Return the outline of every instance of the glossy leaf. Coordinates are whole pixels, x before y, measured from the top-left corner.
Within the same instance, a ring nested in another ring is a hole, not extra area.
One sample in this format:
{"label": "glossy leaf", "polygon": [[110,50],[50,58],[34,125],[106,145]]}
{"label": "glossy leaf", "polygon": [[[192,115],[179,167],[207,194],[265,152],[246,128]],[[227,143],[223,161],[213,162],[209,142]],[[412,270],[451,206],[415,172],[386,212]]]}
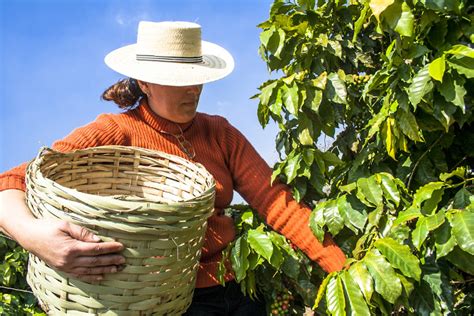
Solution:
{"label": "glossy leaf", "polygon": [[380,294],[384,299],[393,304],[396,300],[401,294],[402,290],[400,279],[398,279],[395,272],[389,263],[385,259],[382,255],[379,254],[372,250],[372,251],[367,254],[364,260],[369,272],[374,280],[375,284],[375,288],[376,292]]}
{"label": "glossy leaf", "polygon": [[453,68],[460,74],[461,74],[470,79],[474,78],[474,58],[462,57],[460,58],[452,58],[448,60],[449,65]]}
{"label": "glossy leaf", "polygon": [[344,222],[343,218],[339,212],[338,206],[335,200],[330,200],[325,203],[324,210],[324,219],[330,233],[334,236],[338,234],[340,230],[344,227]]}
{"label": "glossy leaf", "polygon": [[236,279],[238,282],[244,279],[246,275],[247,270],[249,266],[249,262],[247,258],[249,253],[248,244],[244,238],[240,237],[235,242],[234,246],[231,251],[231,260],[233,269],[235,273]]}
{"label": "glossy leaf", "polygon": [[360,178],[357,182],[357,197],[365,204],[369,206],[377,206],[382,204],[382,190],[380,186],[376,181],[375,177],[371,177],[367,178]]}
{"label": "glossy leaf", "polygon": [[336,275],[330,279],[326,289],[326,302],[328,311],[332,315],[339,316],[345,316],[345,307],[346,303],[345,300],[344,289],[339,275]]}
{"label": "glossy leaf", "polygon": [[463,56],[471,58],[474,58],[474,49],[465,45],[463,45],[457,44],[459,45],[455,45],[444,54],[451,54],[459,56]]}
{"label": "glossy leaf", "polygon": [[474,213],[463,211],[465,212],[458,212],[453,215],[451,220],[452,232],[456,239],[457,243],[461,249],[473,255],[474,255]]}
{"label": "glossy leaf", "polygon": [[470,273],[468,274],[474,275],[474,256],[462,250],[458,247],[454,247],[454,249],[445,257],[458,268],[465,272]]}
{"label": "glossy leaf", "polygon": [[421,101],[424,96],[433,89],[433,85],[429,73],[428,65],[423,68],[413,77],[413,83],[409,86],[408,91],[409,92],[408,96],[410,101],[412,105],[416,107]]}
{"label": "glossy leaf", "polygon": [[420,280],[421,270],[419,266],[419,260],[412,254],[410,249],[407,245],[403,245],[392,239],[388,237],[377,240],[375,243],[376,248],[388,259],[392,266],[400,270],[404,275],[412,278],[418,281]]}
{"label": "glossy leaf", "polygon": [[283,91],[282,99],[284,103],[285,106],[290,113],[296,116],[298,115],[299,107],[299,100],[298,89],[297,85],[294,83],[289,86],[286,86],[286,85],[282,87]]}
{"label": "glossy leaf", "polygon": [[268,261],[270,261],[272,256],[273,250],[273,245],[270,238],[266,233],[255,230],[248,230],[248,236],[247,240],[251,248],[257,253],[263,257]]}
{"label": "glossy leaf", "polygon": [[286,174],[288,183],[293,181],[297,174],[299,167],[300,167],[301,155],[298,153],[291,157],[291,155],[287,161],[286,160],[286,165],[284,169],[284,173]]}
{"label": "glossy leaf", "polygon": [[357,284],[361,290],[366,300],[366,301],[370,301],[374,290],[373,280],[370,274],[367,269],[366,265],[362,262],[357,262],[351,266],[348,270],[352,278]]}
{"label": "glossy leaf", "polygon": [[416,224],[416,228],[414,229],[412,233],[412,237],[413,243],[417,249],[420,249],[422,244],[423,244],[428,235],[429,231],[427,222],[426,217],[422,216],[423,217],[419,217]]}
{"label": "glossy leaf", "polygon": [[451,233],[451,227],[448,222],[444,222],[441,226],[436,232],[435,237],[436,235],[435,243],[436,251],[436,255],[437,259],[445,256],[453,250],[456,245],[456,240]]}
{"label": "glossy leaf", "polygon": [[359,230],[363,229],[367,220],[367,216],[364,214],[354,209],[350,203],[346,200],[346,195],[345,195],[337,199],[337,205],[340,213],[343,217],[346,224],[348,223],[353,226]]}
{"label": "glossy leaf", "polygon": [[394,202],[395,206],[398,206],[400,202],[400,195],[397,186],[393,180],[393,176],[387,173],[380,173],[376,175],[376,177],[380,183],[381,189],[382,187],[383,194],[387,200],[392,201]]}
{"label": "glossy leaf", "polygon": [[309,224],[310,228],[313,233],[320,242],[323,242],[324,238],[324,233],[325,233],[323,228],[324,226],[324,208],[320,207],[316,207],[314,211],[310,213]]}
{"label": "glossy leaf", "polygon": [[399,112],[398,121],[400,128],[405,135],[412,140],[416,142],[420,142],[424,140],[423,139],[421,135],[421,132],[415,117],[411,112],[403,111],[405,110],[400,110]]}
{"label": "glossy leaf", "polygon": [[372,11],[373,14],[380,23],[380,16],[387,8],[388,7],[394,3],[394,0],[372,0],[368,3],[370,3],[370,7]]}
{"label": "glossy leaf", "polygon": [[349,315],[356,316],[370,315],[370,312],[366,302],[365,301],[361,291],[357,283],[353,280],[351,274],[347,271],[343,271],[340,276],[343,282],[347,299],[347,304],[349,311]]}
{"label": "glossy leaf", "polygon": [[440,82],[442,82],[444,73],[446,68],[446,64],[445,60],[444,55],[432,61],[429,66],[429,73],[432,78]]}
{"label": "glossy leaf", "polygon": [[343,80],[341,80],[341,79],[337,73],[330,73],[328,76],[328,81],[329,85],[328,85],[326,90],[329,99],[336,103],[344,104],[348,101],[346,99],[347,97],[347,92],[345,84]]}
{"label": "glossy leaf", "polygon": [[325,296],[327,286],[330,280],[334,277],[334,273],[330,273],[322,282],[318,289],[318,292],[316,296],[314,304],[312,308],[313,310],[317,309],[321,301]]}

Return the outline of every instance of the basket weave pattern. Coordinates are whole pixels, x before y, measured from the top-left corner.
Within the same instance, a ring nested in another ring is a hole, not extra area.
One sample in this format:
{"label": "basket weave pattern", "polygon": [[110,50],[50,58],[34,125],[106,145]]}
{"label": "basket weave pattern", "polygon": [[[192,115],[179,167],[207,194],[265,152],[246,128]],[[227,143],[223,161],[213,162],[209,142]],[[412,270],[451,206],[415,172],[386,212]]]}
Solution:
{"label": "basket weave pattern", "polygon": [[106,274],[103,280],[94,284],[86,283],[51,268],[36,256],[30,254],[27,280],[38,299],[49,314],[88,315],[181,315],[191,302],[202,245],[208,217],[212,214],[215,194],[215,184],[213,178],[203,166],[172,155],[140,148],[119,146],[104,146],[64,153],[43,149],[35,160],[29,165],[26,178],[28,207],[37,218],[55,218],[68,221],[90,229],[105,241],[120,241],[125,247],[121,254],[127,259],[124,271],[112,274]]}

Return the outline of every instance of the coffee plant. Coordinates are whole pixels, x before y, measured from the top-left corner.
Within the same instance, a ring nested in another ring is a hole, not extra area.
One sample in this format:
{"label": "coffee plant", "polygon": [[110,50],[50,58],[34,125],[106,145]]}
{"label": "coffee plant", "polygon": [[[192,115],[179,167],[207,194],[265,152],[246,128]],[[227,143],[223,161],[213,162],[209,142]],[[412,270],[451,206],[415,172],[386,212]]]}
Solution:
{"label": "coffee plant", "polygon": [[1,283],[0,292],[0,315],[13,315],[17,316],[26,315],[43,316],[47,315],[38,307],[36,299],[32,293],[30,288],[26,282],[26,271],[27,267],[28,253],[15,242],[5,237],[0,236],[0,279]]}
{"label": "coffee plant", "polygon": [[[268,20],[260,24],[260,55],[277,78],[261,84],[258,96],[258,117],[263,128],[272,120],[280,127],[275,143],[281,159],[275,164],[272,180],[282,181],[291,186],[296,200],[303,201],[312,208],[309,227],[321,242],[328,231],[348,256],[344,270],[327,275],[298,251],[293,250],[286,239],[272,231],[250,210],[240,207],[235,211],[239,236],[227,250],[242,290],[252,296],[260,294],[266,298],[269,314],[275,311],[274,301],[278,293],[290,293],[294,299],[288,304],[288,313],[301,314],[304,306],[312,307],[318,314],[341,315],[407,315],[473,315],[474,297],[474,131],[472,109],[474,85],[474,3],[466,0],[326,0],[274,0]],[[317,145],[326,142],[324,149]]]}

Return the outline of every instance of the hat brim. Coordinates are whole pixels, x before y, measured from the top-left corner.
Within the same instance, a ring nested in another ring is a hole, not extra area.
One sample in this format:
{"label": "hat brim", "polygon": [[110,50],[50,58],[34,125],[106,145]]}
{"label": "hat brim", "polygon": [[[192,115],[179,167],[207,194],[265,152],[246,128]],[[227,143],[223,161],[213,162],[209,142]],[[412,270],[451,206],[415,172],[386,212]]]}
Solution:
{"label": "hat brim", "polygon": [[234,62],[233,58],[229,52],[223,48],[213,43],[202,41],[202,47],[203,61],[200,63],[183,63],[152,61],[138,61],[136,58],[136,44],[128,45],[115,50],[109,53],[105,58],[105,63],[112,69],[119,73],[129,77],[147,82],[164,85],[177,86],[184,86],[202,84],[218,80],[226,76],[231,73],[234,67]]}

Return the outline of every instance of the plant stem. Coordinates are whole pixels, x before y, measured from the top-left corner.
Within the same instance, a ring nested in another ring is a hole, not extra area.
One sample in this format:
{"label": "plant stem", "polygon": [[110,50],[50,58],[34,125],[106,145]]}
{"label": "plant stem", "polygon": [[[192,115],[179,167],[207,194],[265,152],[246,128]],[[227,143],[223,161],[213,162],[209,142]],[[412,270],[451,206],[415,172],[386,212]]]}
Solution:
{"label": "plant stem", "polygon": [[432,143],[429,147],[420,157],[415,164],[409,178],[407,185],[407,190],[411,189],[410,188],[411,182],[417,168],[419,164],[422,160],[433,148],[441,139],[443,136],[443,134],[441,134],[436,141]]}

